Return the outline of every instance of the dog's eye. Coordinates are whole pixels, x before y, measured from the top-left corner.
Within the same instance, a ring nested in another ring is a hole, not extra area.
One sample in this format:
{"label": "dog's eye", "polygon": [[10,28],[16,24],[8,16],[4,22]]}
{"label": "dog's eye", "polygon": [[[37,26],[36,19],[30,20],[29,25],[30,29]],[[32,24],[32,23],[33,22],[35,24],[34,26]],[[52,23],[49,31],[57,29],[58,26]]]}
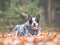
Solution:
{"label": "dog's eye", "polygon": [[33,21],[32,20],[28,21],[30,22],[31,25]]}
{"label": "dog's eye", "polygon": [[38,24],[39,20],[38,19],[35,20]]}

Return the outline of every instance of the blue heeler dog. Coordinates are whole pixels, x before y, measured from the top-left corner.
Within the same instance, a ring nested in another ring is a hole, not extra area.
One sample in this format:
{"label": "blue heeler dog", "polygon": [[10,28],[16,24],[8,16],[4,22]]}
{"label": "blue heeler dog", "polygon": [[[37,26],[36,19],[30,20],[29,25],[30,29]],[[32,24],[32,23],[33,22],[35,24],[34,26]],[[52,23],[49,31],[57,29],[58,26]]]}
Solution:
{"label": "blue heeler dog", "polygon": [[20,25],[16,25],[14,29],[14,36],[26,36],[35,35],[39,35],[41,30],[41,27],[39,25],[40,15],[38,14],[37,16],[33,18],[29,15],[28,16],[28,21],[25,23]]}

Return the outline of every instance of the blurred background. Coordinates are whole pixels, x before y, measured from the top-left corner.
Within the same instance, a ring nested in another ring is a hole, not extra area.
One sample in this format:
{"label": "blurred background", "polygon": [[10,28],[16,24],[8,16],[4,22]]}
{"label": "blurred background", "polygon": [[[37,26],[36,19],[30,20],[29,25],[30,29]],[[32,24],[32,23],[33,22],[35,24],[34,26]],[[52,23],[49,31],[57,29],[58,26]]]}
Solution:
{"label": "blurred background", "polygon": [[43,31],[48,31],[46,30],[51,31],[55,31],[53,30],[57,31],[55,30],[59,31],[60,29],[59,30],[60,26],[60,0],[0,0],[0,32],[4,32],[2,33],[6,32],[10,32],[14,30],[13,29],[16,24],[20,24],[25,23],[28,17],[28,15],[32,15],[30,16],[34,17],[38,14],[40,14],[40,24]]}

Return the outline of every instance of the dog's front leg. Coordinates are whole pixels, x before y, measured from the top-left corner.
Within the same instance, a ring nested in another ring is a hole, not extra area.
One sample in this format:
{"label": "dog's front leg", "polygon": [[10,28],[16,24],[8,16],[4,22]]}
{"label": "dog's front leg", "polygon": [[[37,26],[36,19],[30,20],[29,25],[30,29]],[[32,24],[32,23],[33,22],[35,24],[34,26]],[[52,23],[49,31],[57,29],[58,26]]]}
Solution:
{"label": "dog's front leg", "polygon": [[31,34],[30,34],[28,29],[27,30],[26,28],[25,33],[24,35],[27,36],[31,36]]}
{"label": "dog's front leg", "polygon": [[40,36],[41,34],[41,28],[38,32],[37,36]]}
{"label": "dog's front leg", "polygon": [[36,35],[39,36],[40,36],[41,32],[40,32]]}
{"label": "dog's front leg", "polygon": [[23,35],[28,36],[28,30],[26,28],[25,33],[25,34]]}

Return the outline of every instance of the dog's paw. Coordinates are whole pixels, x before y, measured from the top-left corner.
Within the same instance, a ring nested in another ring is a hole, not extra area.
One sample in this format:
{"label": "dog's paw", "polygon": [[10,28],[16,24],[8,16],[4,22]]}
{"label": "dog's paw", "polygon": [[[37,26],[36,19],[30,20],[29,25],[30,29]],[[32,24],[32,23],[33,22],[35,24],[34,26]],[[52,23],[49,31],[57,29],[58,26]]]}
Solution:
{"label": "dog's paw", "polygon": [[39,36],[41,35],[41,32],[40,32],[36,35]]}

